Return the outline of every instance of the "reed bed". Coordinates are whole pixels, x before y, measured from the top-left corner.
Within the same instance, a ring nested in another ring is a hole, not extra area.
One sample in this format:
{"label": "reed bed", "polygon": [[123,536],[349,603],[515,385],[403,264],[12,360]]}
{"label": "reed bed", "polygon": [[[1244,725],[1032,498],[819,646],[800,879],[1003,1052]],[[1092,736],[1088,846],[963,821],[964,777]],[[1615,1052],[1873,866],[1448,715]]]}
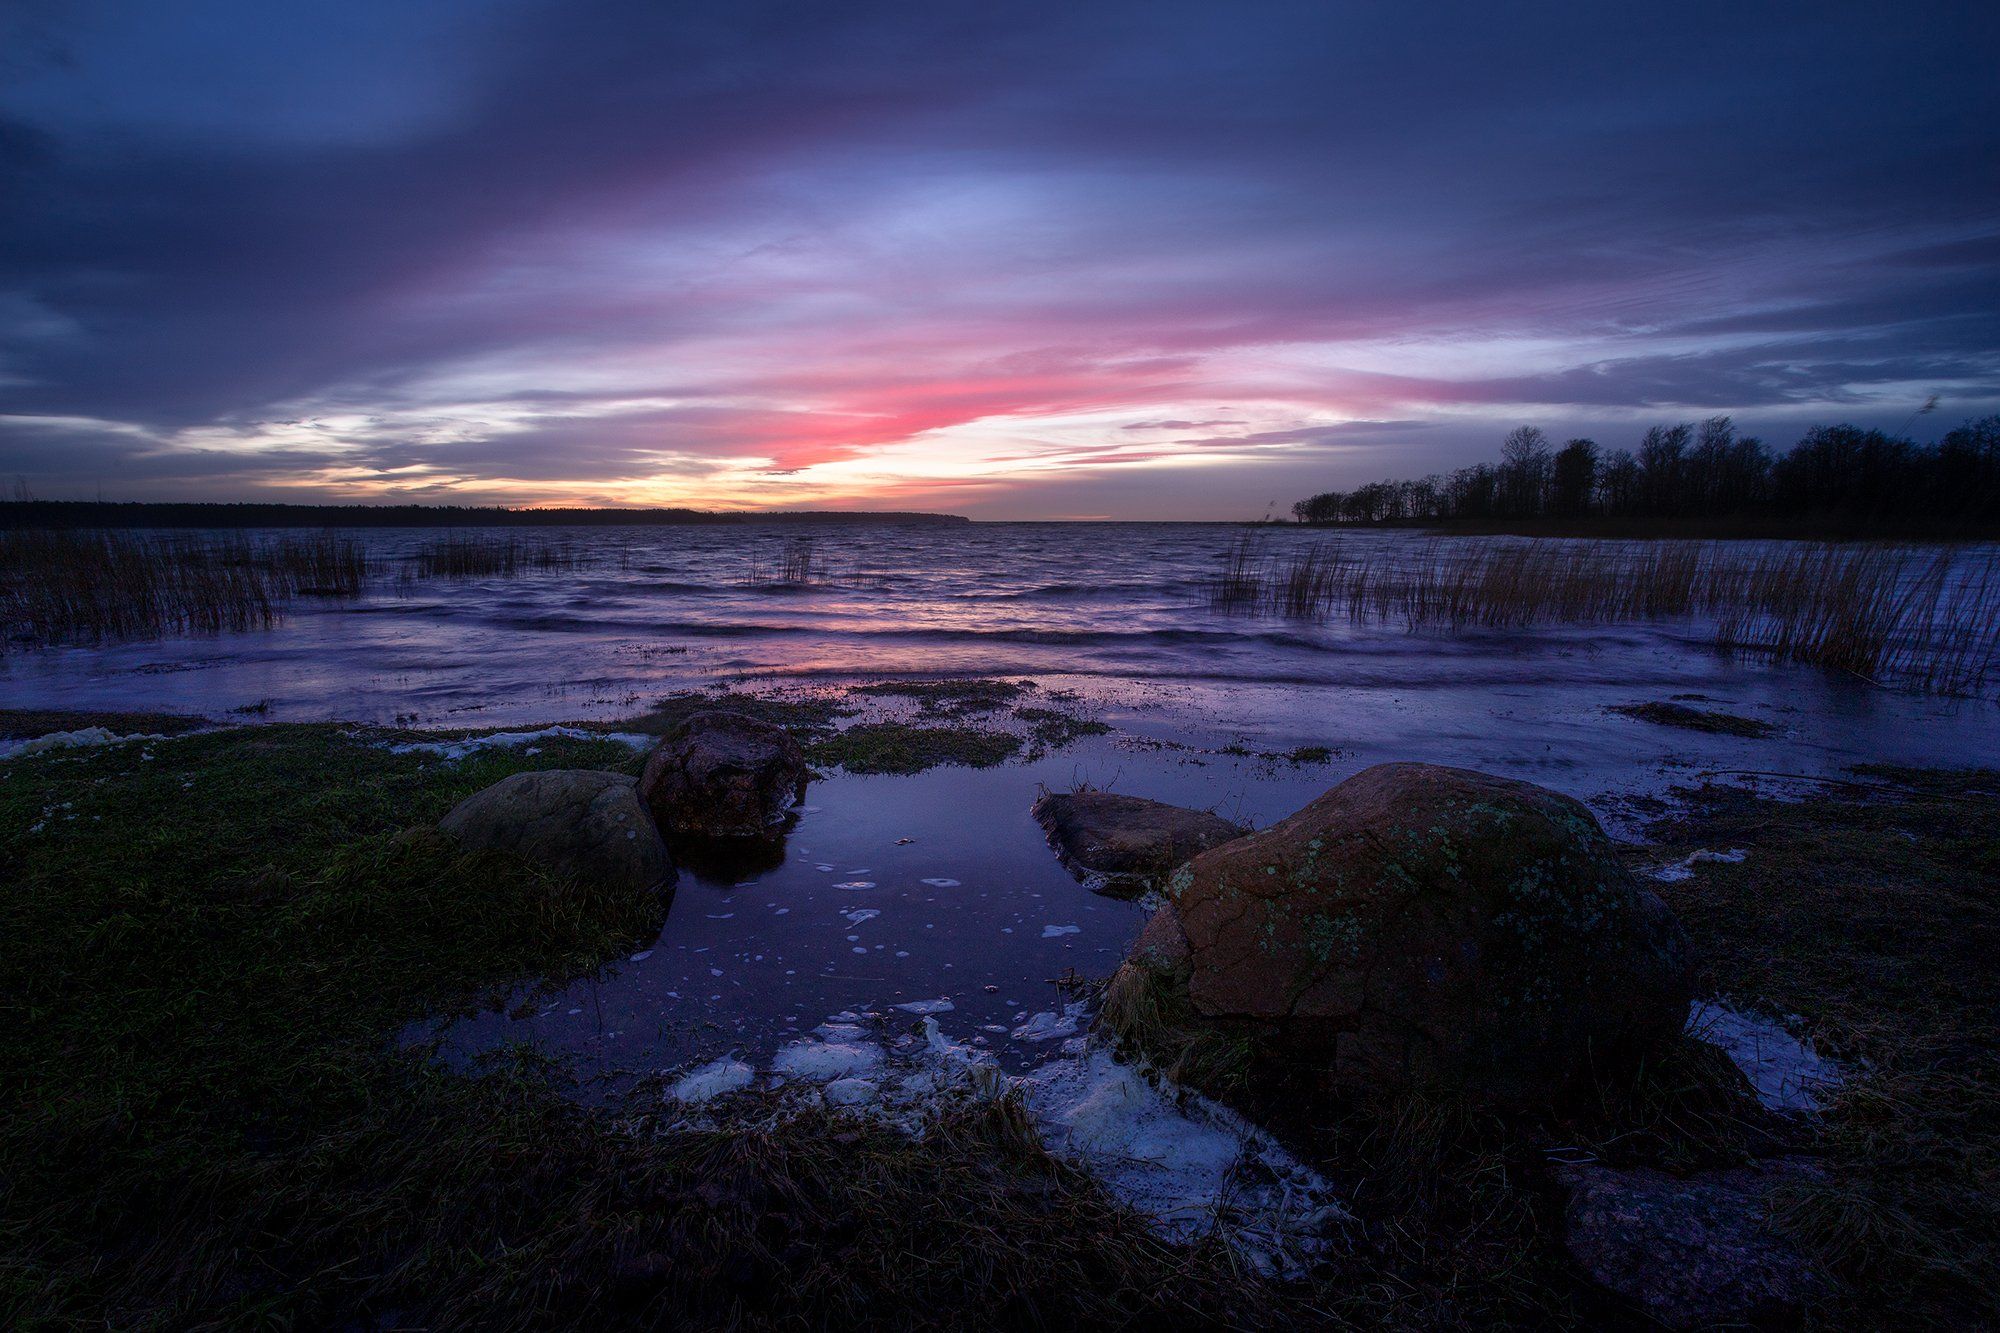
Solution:
{"label": "reed bed", "polygon": [[8,643],[40,645],[151,637],[173,632],[211,632],[246,629],[273,624],[291,591],[242,539],[207,544],[191,538],[147,539],[111,533],[29,530],[0,531],[0,623]]}
{"label": "reed bed", "polygon": [[1411,630],[1525,629],[1540,623],[1604,623],[1703,619],[1717,647],[1819,666],[1938,693],[1982,696],[2000,679],[2000,576],[1988,558],[1969,559],[1949,548],[1928,552],[1893,546],[1797,545],[1744,549],[1694,541],[1645,544],[1525,542],[1503,544],[1427,543],[1414,554],[1372,546],[1357,552],[1334,539],[1271,558],[1246,537],[1229,547],[1205,592],[1211,609],[1310,619],[1345,618],[1356,624],[1401,623]]}
{"label": "reed bed", "polygon": [[416,579],[492,577],[507,577],[532,572],[571,572],[589,563],[586,553],[573,542],[535,540],[514,536],[468,536],[455,534],[440,540],[424,542],[417,549],[405,574]]}
{"label": "reed bed", "polygon": [[828,573],[823,555],[812,537],[792,537],[785,540],[772,561],[767,564],[764,551],[754,551],[745,582],[748,586],[777,589],[802,588],[828,582]]}
{"label": "reed bed", "polygon": [[289,602],[298,596],[343,597],[359,596],[370,569],[358,542],[331,534],[258,542],[243,534],[150,536],[117,531],[11,529],[0,531],[0,630],[8,643],[42,645],[153,637],[176,632],[215,632],[263,627],[277,622]]}

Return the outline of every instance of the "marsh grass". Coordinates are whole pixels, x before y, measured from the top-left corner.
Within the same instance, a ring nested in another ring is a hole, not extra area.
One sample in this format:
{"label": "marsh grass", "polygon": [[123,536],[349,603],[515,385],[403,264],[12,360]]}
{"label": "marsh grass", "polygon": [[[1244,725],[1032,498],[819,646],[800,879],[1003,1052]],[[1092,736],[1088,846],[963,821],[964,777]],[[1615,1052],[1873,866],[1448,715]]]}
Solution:
{"label": "marsh grass", "polygon": [[763,546],[753,551],[744,582],[749,587],[776,590],[804,589],[829,582],[830,576],[823,552],[812,536],[786,537],[772,556]]}
{"label": "marsh grass", "polygon": [[1751,849],[1743,863],[1703,863],[1693,879],[1655,886],[1687,926],[1704,960],[1704,986],[1769,1012],[1805,1015],[1814,1044],[1848,1062],[1849,1077],[1827,1109],[1813,1146],[1829,1167],[1825,1181],[1786,1200],[1781,1219],[1792,1234],[1848,1281],[1843,1307],[1825,1327],[1992,1328],[2000,1310],[2000,1057],[1993,1042],[2000,1008],[2000,773],[1905,770],[1876,766],[1856,770],[1868,784],[1832,784],[1807,799],[1766,797],[1722,785],[1690,791],[1685,809],[1653,824],[1647,858],[1733,844]]}
{"label": "marsh grass", "polygon": [[405,571],[408,577],[420,580],[440,578],[510,577],[526,573],[574,572],[589,563],[589,555],[572,541],[529,538],[511,534],[503,536],[457,534],[420,544]]}
{"label": "marsh grass", "polygon": [[7,640],[36,646],[264,628],[281,618],[289,602],[301,595],[345,597],[359,595],[369,567],[358,543],[329,534],[257,542],[245,534],[148,536],[121,531],[0,530],[0,627]]}
{"label": "marsh grass", "polygon": [[1400,623],[1410,630],[1526,629],[1542,623],[1603,623],[1700,619],[1716,648],[1825,667],[1876,681],[1947,694],[1983,695],[2000,679],[2000,576],[1990,560],[1965,558],[1950,548],[1928,551],[1894,546],[1799,544],[1745,550],[1704,542],[1663,542],[1637,546],[1595,542],[1428,543],[1412,555],[1371,546],[1356,553],[1336,540],[1311,544],[1277,560],[1265,554],[1248,534],[1231,545],[1204,591],[1211,610],[1321,620],[1342,617],[1356,624]]}

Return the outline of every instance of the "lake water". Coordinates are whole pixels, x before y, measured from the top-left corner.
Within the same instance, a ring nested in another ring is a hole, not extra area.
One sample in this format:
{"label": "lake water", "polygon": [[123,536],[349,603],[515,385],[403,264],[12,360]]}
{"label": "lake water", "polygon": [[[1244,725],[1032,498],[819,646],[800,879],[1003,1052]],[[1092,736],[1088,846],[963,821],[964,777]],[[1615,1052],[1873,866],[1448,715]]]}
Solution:
{"label": "lake water", "polygon": [[[436,531],[358,533],[386,572],[356,601],[301,601],[280,625],[251,633],[0,655],[0,696],[9,707],[190,711],[221,719],[332,720],[438,727],[515,727],[632,715],[663,694],[711,687],[827,691],[855,681],[903,674],[1029,677],[1114,730],[1047,755],[982,771],[949,768],[909,777],[833,775],[814,784],[781,866],[741,876],[683,877],[663,934],[600,980],[459,1026],[453,1037],[466,1050],[527,1036],[580,1055],[587,1069],[655,1069],[731,1051],[764,1052],[840,1011],[896,1014],[895,1005],[949,999],[943,1024],[1020,1065],[1059,1045],[1011,1035],[1060,1003],[1052,979],[1108,972],[1144,918],[1144,908],[1089,893],[1058,867],[1027,811],[1038,789],[1086,782],[1269,824],[1366,764],[1403,758],[1464,765],[1539,782],[1586,800],[1616,832],[1631,833],[1635,804],[1713,772],[1822,775],[1855,763],[1984,764],[2000,747],[2000,705],[1900,693],[1815,669],[1721,656],[1693,622],[1445,633],[1219,612],[1202,595],[1241,530],[1198,525],[971,525],[514,530],[523,542],[569,541],[589,558],[582,568],[487,579],[399,582],[394,573]],[[1660,728],[1605,709],[1675,695],[1774,724],[1774,736],[1754,740]],[[806,536],[827,581],[784,590],[756,581]],[[1343,535],[1349,546],[1414,555],[1424,538],[1389,532]],[[1316,535],[1275,529],[1259,536],[1274,557]],[[1294,763],[1268,757],[1302,746],[1330,747],[1330,762]]]}

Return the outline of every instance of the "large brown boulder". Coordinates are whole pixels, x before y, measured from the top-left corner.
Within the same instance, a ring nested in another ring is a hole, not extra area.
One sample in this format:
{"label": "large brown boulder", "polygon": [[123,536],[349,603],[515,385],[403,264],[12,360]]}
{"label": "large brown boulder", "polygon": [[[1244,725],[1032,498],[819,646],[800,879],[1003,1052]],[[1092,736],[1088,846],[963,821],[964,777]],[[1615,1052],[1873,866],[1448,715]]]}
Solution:
{"label": "large brown boulder", "polygon": [[660,827],[668,835],[692,835],[705,838],[768,838],[802,794],[810,773],[802,749],[782,728],[739,713],[718,710],[694,714],[672,735],[661,741],[647,758],[638,788]]}
{"label": "large brown boulder", "polygon": [[1112,892],[1132,892],[1155,886],[1173,869],[1203,851],[1244,835],[1248,830],[1212,813],[1105,791],[1079,791],[1043,794],[1031,811],[1064,862],[1093,886]]}
{"label": "large brown boulder", "polygon": [[1390,764],[1364,770],[1274,826],[1199,855],[1170,878],[1166,905],[1148,927],[1107,993],[1106,1018],[1116,1032],[1155,1046],[1221,1036],[1251,1070],[1336,1091],[1430,1087],[1504,1105],[1543,1104],[1581,1075],[1617,1071],[1682,1031],[1692,985],[1686,938],[1667,908],[1616,861],[1601,827],[1579,802],[1530,784],[1437,765]]}
{"label": "large brown boulder", "polygon": [[628,775],[598,770],[548,770],[515,774],[463,800],[439,822],[439,829],[470,848],[508,851],[558,874],[581,880],[611,882],[639,892],[671,884],[676,874],[671,856]]}

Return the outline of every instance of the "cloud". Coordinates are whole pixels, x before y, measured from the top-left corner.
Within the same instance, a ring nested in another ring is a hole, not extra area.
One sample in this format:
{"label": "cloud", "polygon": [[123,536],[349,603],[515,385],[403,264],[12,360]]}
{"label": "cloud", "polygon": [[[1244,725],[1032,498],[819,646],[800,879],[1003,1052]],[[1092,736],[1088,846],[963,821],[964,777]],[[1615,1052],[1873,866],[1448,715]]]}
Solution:
{"label": "cloud", "polygon": [[[860,503],[926,486],[1064,513],[1063,476],[1111,513],[1103,475],[1199,515],[1242,504],[1280,467],[1349,467],[1354,443],[1477,456],[1518,412],[1609,423],[1697,404],[1746,416],[1875,409],[1923,384],[1962,414],[2000,403],[1999,121],[1988,21],[1967,10],[1902,15],[1834,6],[1808,25],[1749,6],[1461,8],[1451,13],[1308,5],[779,3],[700,8],[600,1],[288,9],[206,0],[182,24],[106,7],[37,7],[0,97],[0,471],[29,474],[45,494],[113,486],[387,493],[390,488],[785,504],[804,496]],[[1909,96],[1853,97],[1860,76]]]}

